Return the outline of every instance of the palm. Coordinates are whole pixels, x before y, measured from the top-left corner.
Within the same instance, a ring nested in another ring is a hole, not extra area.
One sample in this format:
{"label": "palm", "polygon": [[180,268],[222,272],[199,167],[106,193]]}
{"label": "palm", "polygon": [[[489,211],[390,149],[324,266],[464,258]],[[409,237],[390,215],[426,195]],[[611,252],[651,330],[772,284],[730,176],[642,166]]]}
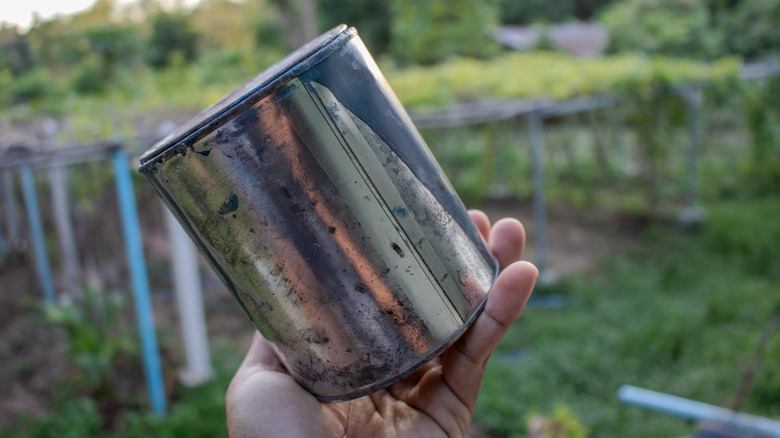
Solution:
{"label": "palm", "polygon": [[537,275],[536,268],[526,262],[514,263],[521,258],[525,237],[522,225],[514,220],[499,221],[492,230],[486,216],[479,212],[472,212],[472,217],[504,269],[490,293],[485,309],[473,325],[451,348],[410,376],[381,391],[345,403],[321,403],[298,385],[286,371],[267,342],[257,334],[246,358],[233,379],[226,398],[229,433],[235,437],[286,436],[364,436],[368,437],[391,436],[464,436],[472,418],[484,369],[493,350],[520,313],[530,293]]}

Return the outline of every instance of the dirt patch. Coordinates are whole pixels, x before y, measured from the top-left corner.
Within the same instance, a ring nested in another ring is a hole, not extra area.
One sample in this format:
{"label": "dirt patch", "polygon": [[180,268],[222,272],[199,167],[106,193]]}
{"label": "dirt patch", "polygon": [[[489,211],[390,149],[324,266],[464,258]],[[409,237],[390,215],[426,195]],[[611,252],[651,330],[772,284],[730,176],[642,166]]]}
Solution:
{"label": "dirt patch", "polygon": [[[612,213],[579,211],[566,206],[554,205],[547,208],[547,268],[553,276],[563,276],[581,273],[592,272],[603,258],[611,254],[618,254],[636,246],[642,227]],[[535,221],[533,207],[530,202],[492,201],[476,207],[486,212],[493,223],[503,217],[511,217],[519,219],[526,229],[527,241],[523,259],[538,263],[539,228]]]}

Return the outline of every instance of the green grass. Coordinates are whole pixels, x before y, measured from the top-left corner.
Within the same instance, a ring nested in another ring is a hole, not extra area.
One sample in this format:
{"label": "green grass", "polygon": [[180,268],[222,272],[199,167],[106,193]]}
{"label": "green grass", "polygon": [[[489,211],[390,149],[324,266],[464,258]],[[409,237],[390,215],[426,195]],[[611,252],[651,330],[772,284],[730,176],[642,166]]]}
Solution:
{"label": "green grass", "polygon": [[[780,309],[780,220],[780,199],[737,200],[709,207],[710,220],[702,229],[687,232],[671,226],[656,226],[646,231],[641,249],[607,259],[596,274],[586,277],[566,278],[552,290],[539,289],[535,293],[566,293],[572,300],[564,309],[529,309],[499,348],[505,351],[523,348],[529,352],[525,359],[512,361],[499,354],[489,365],[476,416],[476,422],[504,436],[524,436],[527,416],[534,412],[550,413],[558,404],[568,406],[591,431],[591,437],[643,437],[682,436],[695,428],[682,419],[621,404],[616,397],[621,384],[630,384],[716,405],[726,405],[740,383],[742,369],[751,361],[757,339],[773,314]],[[743,408],[747,412],[770,417],[780,416],[780,380],[774,372],[780,365],[780,336],[775,336],[768,346],[765,361]]]}

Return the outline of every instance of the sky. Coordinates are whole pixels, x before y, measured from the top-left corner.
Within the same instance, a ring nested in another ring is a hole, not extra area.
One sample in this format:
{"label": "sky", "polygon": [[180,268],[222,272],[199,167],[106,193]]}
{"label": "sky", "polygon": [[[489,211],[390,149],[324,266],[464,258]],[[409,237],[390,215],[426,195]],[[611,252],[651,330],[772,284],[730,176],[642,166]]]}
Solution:
{"label": "sky", "polygon": [[[65,15],[83,11],[90,7],[96,0],[1,0],[3,5],[0,8],[0,22],[6,22],[18,25],[23,29],[28,28],[32,23],[34,12],[39,14],[42,18],[46,19],[51,18],[58,14]],[[197,3],[197,0],[184,0],[184,4],[192,4]],[[120,0],[119,3],[131,3],[133,0]]]}
{"label": "sky", "polygon": [[29,27],[32,22],[33,16],[33,11],[39,13],[44,19],[53,17],[57,14],[70,14],[82,11],[90,7],[95,0],[5,0],[3,5],[0,9],[0,22],[6,22],[18,25],[24,28]]}

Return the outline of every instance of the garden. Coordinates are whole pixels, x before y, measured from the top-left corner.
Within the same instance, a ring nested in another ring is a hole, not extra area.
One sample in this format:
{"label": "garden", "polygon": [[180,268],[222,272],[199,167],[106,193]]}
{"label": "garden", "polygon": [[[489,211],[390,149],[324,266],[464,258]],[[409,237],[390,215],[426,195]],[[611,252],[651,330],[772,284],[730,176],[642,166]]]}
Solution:
{"label": "garden", "polygon": [[[342,22],[355,26],[466,206],[485,210],[493,220],[509,215],[523,220],[529,236],[525,257],[543,270],[530,303],[488,363],[470,437],[668,437],[693,435],[704,426],[700,422],[622,402],[617,392],[627,384],[772,420],[780,414],[780,241],[780,29],[780,0],[617,0],[544,2],[407,0],[244,0],[204,0],[193,6],[165,6],[163,2],[98,0],[90,9],[74,15],[37,20],[28,30],[0,24],[0,174],[4,190],[0,208],[0,362],[0,385],[7,390],[0,404],[0,435],[12,437],[225,436],[224,393],[250,342],[254,327],[203,260],[199,262],[213,375],[191,386],[179,375],[187,353],[182,345],[163,209],[151,185],[134,170],[130,172],[148,277],[167,408],[161,414],[150,403],[131,281],[122,235],[121,196],[114,187],[116,167],[98,156],[68,162],[65,188],[79,274],[74,292],[58,238],[52,163],[32,162],[30,184],[25,182],[20,157],[62,156],[109,146],[130,155],[133,170],[138,156],[160,138],[318,33]],[[587,23],[606,30],[610,41],[597,56],[574,56],[553,36],[558,23]],[[28,186],[37,188],[46,257],[52,261],[54,300],[46,299],[26,199]],[[493,38],[495,29],[522,26],[540,36],[522,52],[503,46]]]}

